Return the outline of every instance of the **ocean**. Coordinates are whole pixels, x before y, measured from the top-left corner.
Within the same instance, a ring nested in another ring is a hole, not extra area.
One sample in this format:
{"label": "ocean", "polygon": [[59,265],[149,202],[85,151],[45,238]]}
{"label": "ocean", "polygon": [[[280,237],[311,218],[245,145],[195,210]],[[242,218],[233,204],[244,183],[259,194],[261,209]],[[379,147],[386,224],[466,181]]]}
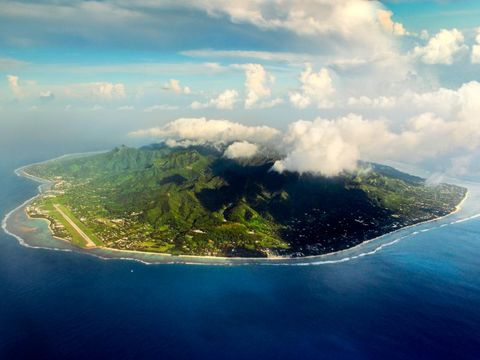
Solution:
{"label": "ocean", "polygon": [[[480,219],[474,216],[480,212],[480,191],[476,188],[463,211],[450,218],[408,229],[337,256],[272,265],[256,263],[246,263],[230,265],[160,264],[149,265],[136,261],[116,259],[107,260],[82,253],[29,248],[21,245],[16,238],[0,231],[0,359],[213,359],[480,359]],[[9,129],[0,136],[0,214],[2,218],[21,203],[36,194],[38,184],[14,174],[14,170],[20,166],[72,152],[101,150],[115,144],[119,138],[112,137],[107,141],[99,137],[91,141],[87,131],[82,138],[73,132],[62,137],[57,134],[41,141],[34,131],[22,136],[18,130]]]}

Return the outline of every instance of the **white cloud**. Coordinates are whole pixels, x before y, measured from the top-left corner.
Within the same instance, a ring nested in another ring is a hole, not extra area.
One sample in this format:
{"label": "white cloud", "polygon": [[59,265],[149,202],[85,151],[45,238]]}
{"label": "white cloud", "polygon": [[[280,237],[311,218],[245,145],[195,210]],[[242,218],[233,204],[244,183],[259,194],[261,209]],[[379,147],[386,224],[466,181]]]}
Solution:
{"label": "white cloud", "polygon": [[303,109],[309,106],[311,102],[310,98],[298,92],[292,92],[294,93],[290,93],[289,97],[290,101],[296,108]]}
{"label": "white cloud", "polygon": [[147,107],[142,111],[147,112],[151,112],[159,110],[174,110],[178,109],[178,106],[163,104],[159,105],[155,105],[148,107]]}
{"label": "white cloud", "polygon": [[[349,0],[299,0],[295,1],[273,0],[254,0],[236,1],[214,0],[187,0],[183,1],[167,0],[160,1],[144,0],[135,1],[121,0],[107,0],[100,2],[75,2],[71,4],[63,2],[32,3],[14,2],[0,3],[1,12],[17,22],[28,20],[35,25],[44,27],[48,34],[54,29],[68,28],[67,35],[98,42],[103,40],[99,34],[99,29],[105,30],[104,39],[115,39],[114,34],[128,27],[132,39],[140,44],[151,43],[156,40],[169,39],[167,30],[172,21],[169,9],[173,9],[175,13],[183,11],[183,16],[199,16],[197,9],[213,17],[227,17],[238,27],[245,23],[263,29],[288,31],[304,37],[329,37],[333,39],[357,44],[359,48],[364,47],[375,48],[376,43],[380,42],[385,33],[378,21],[377,10],[384,8],[378,1]],[[154,31],[152,24],[156,25],[158,32]]]}
{"label": "white cloud", "polygon": [[303,173],[308,172],[317,173],[328,176],[334,176],[346,170],[354,170],[360,157],[357,141],[362,135],[357,133],[360,129],[370,140],[372,132],[382,125],[372,122],[368,122],[356,115],[351,115],[334,121],[322,119],[311,121],[297,121],[290,125],[283,141],[284,145],[287,149],[287,154],[285,158],[276,162],[273,168],[277,171],[282,172],[286,170]]}
{"label": "white cloud", "polygon": [[379,21],[385,31],[394,35],[401,36],[409,34],[401,23],[395,22],[392,19],[393,14],[391,11],[383,9],[379,9],[377,12]]}
{"label": "white cloud", "polygon": [[365,96],[358,97],[350,97],[347,102],[349,106],[361,108],[389,108],[395,106],[396,102],[396,97],[391,97],[381,96],[376,98],[372,98]]}
{"label": "white cloud", "polygon": [[463,117],[467,111],[471,117],[474,112],[469,108],[476,107],[476,101],[475,96],[480,96],[480,82],[473,81],[464,84],[457,89],[440,88],[434,91],[420,93],[416,92],[408,91],[396,98],[396,103],[392,110],[395,113],[399,113],[402,117],[406,113],[419,113],[430,112],[447,119],[453,119]]}
{"label": "white cloud", "polygon": [[123,105],[125,106],[121,106],[117,108],[117,110],[122,111],[130,111],[135,110],[134,106],[128,105]]}
{"label": "white cloud", "polygon": [[455,90],[440,89],[436,92],[420,94],[408,94],[400,100],[399,107],[408,104],[420,110],[425,107],[439,113],[425,112],[414,116],[403,123],[392,125],[387,119],[368,119],[356,114],[352,114],[332,120],[319,118],[313,121],[298,121],[291,124],[283,139],[282,146],[286,151],[286,157],[275,164],[275,169],[280,172],[285,170],[317,173],[330,176],[354,169],[359,159],[375,161],[397,160],[407,162],[419,162],[429,159],[443,159],[454,156],[460,152],[471,152],[480,149],[480,122],[477,117],[480,112],[480,82],[470,82]]}
{"label": "white cloud", "polygon": [[259,147],[255,144],[250,143],[246,141],[237,141],[228,146],[224,152],[224,156],[229,159],[250,158],[256,155],[259,151]]}
{"label": "white cloud", "polygon": [[[371,64],[373,58],[380,67],[385,68],[390,77],[394,74],[403,74],[406,60],[398,52],[397,35],[407,32],[401,24],[393,22],[389,14],[380,1],[350,0],[298,0],[294,1],[274,0],[250,0],[238,2],[216,0],[194,1],[193,5],[205,11],[212,16],[228,16],[234,24],[250,23],[262,29],[274,31],[279,30],[296,34],[300,37],[299,44],[306,42],[310,58],[303,58],[302,63],[306,61],[321,64],[338,64],[338,66],[354,64]],[[276,54],[245,52],[240,52],[236,54],[243,57],[256,56],[266,59],[293,61],[298,62],[299,58],[292,57],[288,53]],[[297,95],[293,99],[302,106],[307,102],[305,98]],[[379,17],[379,10],[383,17],[383,24]],[[386,25],[390,25],[392,30],[385,29]],[[385,21],[390,19],[390,24]]]}
{"label": "white cloud", "polygon": [[248,64],[240,66],[245,70],[245,74],[246,78],[245,83],[246,95],[245,104],[245,108],[249,109],[253,107],[257,104],[259,100],[269,97],[271,94],[271,90],[267,85],[274,82],[274,77],[268,74],[265,70],[263,66],[259,64]]}
{"label": "white cloud", "polygon": [[428,40],[430,38],[430,34],[429,34],[428,30],[425,30],[425,29],[421,31],[419,35],[419,38],[424,40]]}
{"label": "white cloud", "polygon": [[213,106],[219,109],[232,109],[237,101],[238,101],[238,93],[236,90],[228,89],[230,90],[226,90],[222,93],[215,99],[211,100],[211,102]]}
{"label": "white cloud", "polygon": [[474,163],[476,163],[474,154],[466,154],[468,155],[457,156],[459,157],[454,157],[451,161],[451,168],[449,169],[449,173],[454,175],[455,176],[463,176],[468,174],[471,173],[472,167],[474,167]]}
{"label": "white cloud", "polygon": [[54,99],[55,98],[54,94],[50,91],[43,91],[41,92],[40,92],[39,96],[42,101],[50,101]]}
{"label": "white cloud", "polygon": [[87,83],[73,83],[61,88],[63,95],[69,98],[77,99],[86,99],[95,101],[102,100],[117,100],[121,99],[126,98],[126,94],[125,85],[122,83],[98,82],[91,82]]}
{"label": "white cloud", "polygon": [[266,109],[271,108],[283,103],[284,102],[283,99],[279,98],[274,98],[274,99],[263,101],[259,103],[256,107],[256,108],[261,109]]}
{"label": "white cloud", "polygon": [[233,89],[227,89],[215,98],[211,99],[207,102],[203,103],[197,101],[191,102],[193,103],[189,106],[193,109],[202,109],[212,107],[219,109],[233,109],[235,105],[238,100],[239,95],[237,91]]}
{"label": "white cloud", "polygon": [[126,96],[125,88],[124,84],[120,83],[115,84],[106,82],[94,82],[94,83],[87,84],[91,91],[92,95],[100,98],[109,100],[114,99],[118,99],[125,98]]}
{"label": "white cloud", "polygon": [[311,54],[288,52],[275,52],[263,51],[241,50],[224,50],[202,49],[200,50],[189,50],[181,52],[182,55],[193,57],[204,57],[227,58],[240,59],[238,58],[253,59],[267,61],[305,63],[319,57]]}
{"label": "white cloud", "polygon": [[[415,163],[433,159],[456,165],[459,154],[467,155],[480,151],[480,122],[477,117],[480,112],[480,82],[474,81],[463,85],[456,90],[442,89],[433,92],[417,93],[409,92],[395,99],[388,98],[384,99],[361,97],[350,102],[356,106],[378,106],[398,115],[401,121],[392,121],[386,117],[376,118],[368,118],[358,114],[351,114],[333,119],[319,118],[312,121],[299,120],[291,124],[283,136],[274,128],[263,126],[248,126],[226,120],[210,120],[203,118],[181,118],[162,127],[136,131],[131,135],[169,138],[185,145],[208,143],[228,145],[234,142],[247,142],[254,145],[275,149],[285,156],[273,166],[276,171],[285,171],[310,172],[330,176],[338,175],[343,171],[355,170],[358,160],[382,162],[387,161],[399,161]],[[244,144],[233,147],[227,154],[233,158],[249,148],[253,151],[253,147]]]}
{"label": "white cloud", "polygon": [[472,46],[471,58],[471,62],[474,64],[479,64],[480,62],[480,28],[477,28],[476,33],[477,31],[477,34],[475,38],[476,44]]}
{"label": "white cloud", "polygon": [[270,142],[275,138],[279,136],[279,131],[273,128],[265,126],[248,126],[238,123],[226,120],[212,120],[204,118],[180,118],[160,128],[159,127],[135,131],[130,135],[135,136],[141,136],[165,138],[176,138],[182,140],[189,140],[201,143],[209,142],[219,144],[226,144],[237,141],[246,141],[258,144],[265,144]]}
{"label": "white cloud", "polygon": [[20,86],[19,81],[19,77],[14,75],[8,75],[6,76],[9,86],[9,87],[15,98],[19,98],[23,97],[23,92],[21,87]]}
{"label": "white cloud", "polygon": [[[134,3],[122,0],[107,0],[99,4],[94,2],[71,5],[50,2],[46,4],[5,4],[1,9],[24,22],[28,19],[47,26],[44,31],[51,32],[74,20],[75,27],[68,27],[70,36],[75,35],[87,41],[95,40],[94,47],[109,40],[122,42],[134,42],[139,46],[147,40],[147,47],[157,43],[177,29],[162,28],[152,29],[152,21],[161,24],[162,15],[168,18],[168,11],[155,11],[155,9],[175,8],[186,20],[192,15],[203,19],[201,23],[208,23],[205,14],[200,14],[198,10],[214,17],[222,17],[221,21],[209,19],[214,24],[228,27],[224,35],[237,34],[243,39],[255,36],[273,52],[241,50],[227,51],[215,50],[193,50],[190,54],[194,56],[219,56],[252,57],[248,62],[261,62],[254,59],[303,63],[307,61],[318,64],[337,64],[328,71],[341,75],[340,67],[355,74],[371,71],[365,67],[377,67],[378,63],[388,62],[386,54],[397,61],[395,38],[387,28],[379,19],[378,11],[384,10],[379,1],[343,0],[301,0],[295,1],[273,0],[252,0],[232,2],[209,0],[177,2],[170,0],[159,2],[147,0]],[[98,78],[110,81],[117,73],[132,74],[168,74],[166,88],[173,92],[184,93],[189,91],[184,84],[192,73],[204,75],[231,70],[231,66],[216,63],[200,64],[196,61],[192,63],[141,63],[98,65],[60,65],[58,70],[79,72],[87,78],[93,74],[108,74]],[[248,107],[266,107],[275,103],[265,97],[255,101],[255,96],[263,92],[247,92],[243,100]],[[312,98],[298,91],[292,94],[292,101],[302,107],[308,106]],[[198,47],[215,46],[197,39],[199,34],[195,35],[181,46],[186,47],[198,42]],[[108,91],[100,90],[93,92],[104,99],[125,97],[120,93],[110,96]],[[118,36],[117,26],[125,29],[125,23],[130,30],[128,38]],[[134,98],[135,92],[133,85],[126,84],[128,97]],[[55,71],[58,64],[41,66],[44,70]],[[215,107],[215,105],[195,102],[194,107]],[[261,90],[269,89],[275,94],[274,88],[266,82]],[[284,35],[285,42],[276,44],[275,39]],[[320,103],[321,108],[332,106],[331,101]],[[51,88],[59,98],[64,92]],[[107,34],[97,31],[102,27],[106,28]],[[389,74],[398,74],[402,72],[385,70]],[[372,81],[378,82],[379,77],[369,76]],[[281,76],[292,69],[282,69]],[[382,15],[394,23],[391,16]],[[224,24],[229,18],[233,24]],[[261,31],[251,25],[270,31]],[[199,26],[198,33],[205,30]],[[78,96],[82,98],[86,90]],[[288,103],[288,97],[282,96]],[[312,106],[318,106],[313,100]],[[321,67],[313,66],[318,71]],[[235,84],[227,87],[236,88]],[[63,16],[52,16],[59,13]],[[96,99],[92,103],[101,101]]]}
{"label": "white cloud", "polygon": [[180,81],[175,79],[171,79],[166,83],[164,84],[163,89],[169,91],[173,91],[174,93],[181,94],[189,94],[191,93],[191,89],[187,86],[183,87],[180,83]]}
{"label": "white cloud", "polygon": [[89,109],[87,110],[92,111],[98,111],[103,110],[103,107],[100,105],[96,104]]}
{"label": "white cloud", "polygon": [[297,108],[303,109],[313,104],[317,105],[318,108],[328,108],[333,106],[332,96],[335,92],[329,70],[323,67],[318,73],[313,71],[311,64],[307,64],[304,71],[300,75],[299,80],[301,84],[300,89],[297,91],[290,93],[290,102]]}
{"label": "white cloud", "polygon": [[196,110],[201,109],[207,108],[209,105],[209,103],[202,103],[198,101],[193,101],[190,106],[191,108]]}
{"label": "white cloud", "polygon": [[425,64],[444,64],[451,65],[457,56],[468,48],[464,43],[464,37],[461,31],[454,29],[449,30],[443,29],[438,33],[429,39],[428,43],[424,47],[416,46],[413,51],[414,56],[419,57]]}
{"label": "white cloud", "polygon": [[479,64],[480,62],[480,45],[473,45],[472,48],[471,58],[471,62],[474,64]]}
{"label": "white cloud", "polygon": [[[324,0],[312,1],[306,0],[292,1],[250,0],[239,2],[230,2],[218,0],[211,1],[197,1],[191,2],[196,6],[203,9],[213,16],[225,14],[235,23],[249,23],[264,29],[284,29],[303,36],[320,35],[336,35],[345,38],[354,38],[360,40],[360,36],[373,30],[379,31],[378,19],[375,12],[382,7],[378,3],[359,0]],[[362,39],[366,44],[368,39]]]}
{"label": "white cloud", "polygon": [[[310,53],[267,51],[233,50],[223,50],[203,49],[201,50],[190,50],[181,52],[182,55],[193,57],[228,58],[238,59],[243,58],[247,59],[281,63],[290,63],[294,65],[302,65],[306,63],[316,63],[333,68],[346,69],[359,67],[374,63],[381,63],[391,61],[393,57],[401,56],[391,51],[377,54],[369,53],[364,56],[352,56],[351,54],[339,55],[334,52],[328,53]],[[235,64],[230,67],[237,68],[241,67],[242,65]],[[223,70],[229,69],[224,67]]]}

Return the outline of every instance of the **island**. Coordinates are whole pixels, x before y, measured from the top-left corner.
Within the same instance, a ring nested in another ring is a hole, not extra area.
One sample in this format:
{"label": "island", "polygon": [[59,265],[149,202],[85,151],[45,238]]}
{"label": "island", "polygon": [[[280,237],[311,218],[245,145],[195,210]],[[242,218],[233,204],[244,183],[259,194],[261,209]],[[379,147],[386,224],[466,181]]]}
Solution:
{"label": "island", "polygon": [[236,257],[296,257],[325,254],[353,247],[365,241],[408,226],[442,217],[455,211],[467,192],[465,188],[449,184],[430,184],[424,179],[401,172],[388,166],[365,162],[360,163],[357,170],[330,177],[307,173],[277,172],[271,169],[279,154],[258,155],[248,159],[227,159],[219,148],[211,146],[170,147],[161,143],[138,148],[121,146],[107,152],[61,159],[28,166],[22,169],[23,173],[51,182],[51,187],[26,205],[26,213],[33,218],[43,218],[49,220],[53,235],[83,248],[101,247],[119,250],[138,251],[180,255]]}

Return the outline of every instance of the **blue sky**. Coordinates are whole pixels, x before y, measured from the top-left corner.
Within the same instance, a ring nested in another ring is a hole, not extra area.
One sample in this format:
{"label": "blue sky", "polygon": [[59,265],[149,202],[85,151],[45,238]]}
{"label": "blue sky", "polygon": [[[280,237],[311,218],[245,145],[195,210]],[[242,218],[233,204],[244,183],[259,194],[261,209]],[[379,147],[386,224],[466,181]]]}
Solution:
{"label": "blue sky", "polygon": [[[323,161],[337,151],[340,164],[351,165],[356,158],[397,160],[409,157],[418,162],[448,156],[448,166],[458,172],[474,161],[480,138],[480,129],[473,119],[480,76],[480,3],[476,1],[446,1],[282,0],[234,1],[212,0],[187,1],[115,0],[93,1],[7,1],[0,2],[0,116],[37,113],[39,120],[53,113],[58,117],[75,118],[83,114],[93,117],[121,115],[122,119],[143,119],[152,126],[184,118],[224,120],[249,125],[262,124],[285,131],[290,147],[309,161]],[[379,146],[357,141],[352,130],[378,139]],[[309,146],[297,136],[306,129],[318,135]],[[446,136],[443,146],[430,146],[433,141]],[[386,140],[392,145],[390,151],[380,151]],[[396,154],[405,146],[413,148],[402,156]],[[147,136],[155,137],[158,132],[143,130]],[[468,158],[459,156],[466,148],[469,152]],[[313,148],[314,159],[304,152]],[[172,135],[179,139],[179,130]],[[316,148],[325,148],[320,155]],[[300,119],[311,123],[308,127]]]}
{"label": "blue sky", "polygon": [[478,21],[480,13],[480,2],[471,0],[432,1],[400,1],[391,0],[383,2],[395,15],[395,19],[403,23],[406,27],[415,31],[420,31],[424,29],[431,31],[437,31],[443,28],[454,28],[469,29],[478,27]]}

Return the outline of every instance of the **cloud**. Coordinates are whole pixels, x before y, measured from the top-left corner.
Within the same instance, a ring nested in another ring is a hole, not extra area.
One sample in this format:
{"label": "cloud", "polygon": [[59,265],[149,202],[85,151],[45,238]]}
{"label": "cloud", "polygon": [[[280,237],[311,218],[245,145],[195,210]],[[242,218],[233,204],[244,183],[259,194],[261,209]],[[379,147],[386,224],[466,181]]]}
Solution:
{"label": "cloud", "polygon": [[190,106],[191,108],[196,110],[200,109],[204,109],[208,107],[209,107],[209,103],[202,103],[198,101],[193,101]]}
{"label": "cloud", "polygon": [[203,9],[208,13],[214,16],[227,15],[233,23],[248,23],[263,29],[276,30],[280,29],[287,30],[302,36],[323,35],[336,35],[340,37],[357,39],[366,32],[379,29],[375,11],[382,8],[379,3],[359,0],[328,0],[310,1],[306,0],[294,1],[283,1],[258,0],[254,1],[231,2],[223,1],[193,1],[193,5]]}
{"label": "cloud", "polygon": [[123,105],[125,106],[121,106],[117,108],[117,110],[122,111],[131,111],[135,110],[134,106],[128,105]]}
{"label": "cloud", "polygon": [[174,110],[178,109],[178,106],[163,104],[159,105],[155,105],[148,107],[147,107],[142,111],[147,112],[151,112],[159,110]]}
{"label": "cloud", "polygon": [[19,98],[23,97],[23,93],[22,89],[19,84],[19,77],[14,75],[8,75],[6,76],[9,86],[9,87],[15,98]]}
{"label": "cloud", "polygon": [[[9,27],[14,24],[23,36],[42,46],[81,42],[90,48],[102,48],[108,52],[113,48],[142,49],[162,48],[164,54],[179,53],[194,56],[219,56],[249,58],[248,62],[263,62],[257,59],[302,64],[307,60],[317,72],[322,67],[329,69],[330,75],[341,75],[341,70],[348,71],[349,78],[353,79],[375,67],[381,68],[383,64],[398,60],[396,37],[380,22],[378,12],[382,10],[388,13],[382,16],[395,24],[389,12],[377,1],[347,0],[300,0],[296,1],[266,0],[231,2],[216,0],[184,1],[180,2],[169,0],[159,2],[144,0],[134,2],[123,0],[106,0],[100,2],[71,1],[50,1],[46,2],[16,1],[0,4],[0,23],[8,17],[9,22],[3,22],[0,28],[5,31],[0,37],[0,42],[14,33]],[[153,75],[168,74],[166,88],[171,92],[183,93],[188,92],[185,82],[192,73],[203,75],[231,71],[231,67],[222,60],[206,59],[222,63],[201,64],[196,61],[187,63],[176,57],[169,57],[173,63],[159,62],[73,65],[61,64],[29,65],[53,72],[59,67],[66,77],[76,72],[90,79],[94,74],[102,74],[97,79],[115,83],[123,81],[125,97],[118,91],[109,96],[107,91],[97,90],[94,96],[104,99],[118,99],[135,96],[135,84],[129,85],[133,74]],[[264,108],[279,104],[263,95],[263,91],[271,90],[270,96],[276,97],[275,89],[269,82],[267,73],[267,80],[257,90],[242,92],[235,84],[216,89],[236,88],[242,95],[235,107],[244,101],[247,107]],[[292,94],[292,102],[300,107],[319,106],[299,90]],[[228,49],[231,39],[235,40],[235,49],[245,47],[246,50],[187,50],[223,46]],[[218,107],[212,102],[195,99],[194,108]],[[280,81],[284,81],[292,68],[282,68],[278,75]],[[196,30],[188,32],[174,24],[189,23]],[[152,99],[153,86],[142,84],[147,90],[145,99]],[[128,84],[120,79],[112,81],[119,73],[129,79]],[[63,91],[51,87],[58,99],[64,96]],[[321,102],[320,107],[331,107],[332,101]],[[386,78],[364,75],[374,81]],[[384,72],[392,75],[404,72],[388,70]],[[288,95],[282,93],[281,98],[288,102]],[[91,103],[102,102],[95,98]]]}
{"label": "cloud", "polygon": [[361,118],[351,114],[350,116],[333,121],[323,119],[319,119],[312,121],[297,121],[290,125],[287,132],[284,137],[283,143],[287,150],[287,153],[284,159],[275,162],[273,169],[279,172],[287,171],[293,171],[301,173],[308,172],[331,176],[337,175],[343,171],[354,170],[360,157],[360,152],[355,141],[360,134],[356,134],[358,130],[364,130],[361,132],[368,133],[374,131],[378,124],[365,121]]}
{"label": "cloud", "polygon": [[[218,44],[230,44],[233,38],[237,48],[243,44],[252,44],[255,49],[261,50],[259,44],[266,45],[262,48],[280,52],[284,58],[288,51],[311,52],[313,57],[324,54],[361,59],[395,51],[394,35],[401,32],[401,24],[394,22],[391,15],[379,1],[351,0],[256,0],[238,1],[210,0],[160,1],[142,0],[138,1],[116,0],[92,1],[51,1],[41,2],[29,0],[0,2],[0,43],[9,44],[25,41],[30,44],[62,47],[79,41],[89,47],[99,49],[121,49],[130,48],[180,52],[192,49],[200,49]],[[194,31],[187,31],[177,24],[189,24]],[[111,72],[123,66],[110,64]],[[191,71],[191,66],[182,65],[184,71]],[[146,71],[141,64],[136,71]],[[271,56],[260,52],[256,56]],[[303,58],[302,62],[315,60]],[[283,41],[278,41],[280,35]]]}
{"label": "cloud", "polygon": [[102,110],[104,109],[101,105],[95,104],[95,105],[88,109],[88,110],[93,112]]}
{"label": "cloud", "polygon": [[379,9],[377,12],[379,21],[385,31],[394,35],[403,36],[408,34],[402,23],[394,22],[392,19],[393,14],[391,11],[383,9]]}
{"label": "cloud", "polygon": [[305,108],[313,104],[317,105],[318,108],[328,108],[333,106],[332,98],[331,97],[335,92],[329,70],[323,67],[318,73],[313,71],[311,64],[307,64],[304,71],[300,75],[299,80],[301,85],[299,91],[291,92],[289,96],[290,100],[294,107],[301,109]]}
{"label": "cloud", "polygon": [[169,91],[173,91],[174,93],[181,94],[190,94],[191,90],[188,86],[182,87],[179,80],[174,79],[170,79],[167,83],[164,84],[163,89]]}
{"label": "cloud", "polygon": [[475,113],[470,109],[476,106],[476,101],[475,96],[480,94],[480,83],[476,81],[472,81],[461,85],[458,89],[437,88],[437,90],[425,92],[419,92],[407,91],[403,94],[395,98],[395,105],[391,109],[392,113],[396,113],[403,117],[408,113],[412,115],[426,112],[430,112],[447,119],[452,119],[464,117],[467,112],[469,117]]}
{"label": "cloud", "polygon": [[381,97],[372,98],[365,96],[358,97],[350,97],[347,102],[349,106],[361,108],[389,108],[395,106],[396,102],[396,98],[392,97],[380,96]]}
{"label": "cloud", "polygon": [[303,172],[309,172],[332,176],[355,169],[358,159],[380,162],[394,160],[412,163],[420,162],[430,159],[444,159],[462,153],[475,151],[480,148],[480,123],[477,118],[480,111],[480,82],[470,82],[462,86],[457,90],[449,90],[443,89],[436,92],[420,94],[409,94],[401,100],[400,107],[408,96],[410,100],[406,103],[419,109],[424,108],[435,110],[437,114],[430,111],[413,116],[403,123],[393,125],[386,119],[367,119],[356,113],[334,119],[318,118],[312,121],[298,121],[291,124],[282,141],[282,148],[286,149],[286,157],[275,164],[274,169],[281,172],[285,170]]}
{"label": "cloud", "polygon": [[157,127],[148,129],[140,130],[130,133],[133,136],[143,136],[161,138],[171,138],[194,141],[200,143],[204,143],[227,144],[238,141],[246,141],[257,144],[265,144],[270,142],[279,136],[280,132],[276,129],[265,126],[248,126],[238,123],[226,120],[212,120],[203,118],[181,118],[169,123],[163,127]]}
{"label": "cloud", "polygon": [[480,28],[478,28],[477,27],[476,32],[477,33],[475,39],[476,44],[472,45],[471,60],[472,64],[479,64],[480,62]]}
{"label": "cloud", "polygon": [[479,64],[480,62],[480,45],[477,44],[472,46],[471,61],[474,64]]}
{"label": "cloud", "polygon": [[233,109],[235,105],[238,100],[239,95],[237,91],[233,89],[227,89],[215,98],[211,99],[207,102],[203,103],[197,101],[191,102],[193,103],[189,106],[193,109],[202,109],[212,107],[219,109]]}
{"label": "cloud", "polygon": [[319,56],[312,55],[312,54],[288,52],[281,52],[277,51],[275,52],[263,51],[241,50],[225,50],[203,49],[198,50],[192,50],[182,51],[181,54],[186,56],[193,57],[232,58],[237,59],[242,58],[249,59],[253,59],[265,61],[296,63],[303,63],[312,61]]}
{"label": "cloud", "polygon": [[429,39],[428,43],[424,47],[416,46],[413,51],[414,56],[419,57],[425,64],[442,64],[451,65],[453,62],[456,56],[465,51],[468,47],[464,43],[464,37],[461,31],[454,29],[449,30],[443,29],[438,33]]}
{"label": "cloud", "polygon": [[126,94],[125,85],[122,83],[116,83],[104,82],[98,81],[100,82],[76,83],[70,84],[62,88],[64,94],[67,98],[82,99],[92,100],[96,101],[101,100],[117,100],[121,99],[126,98]]}
{"label": "cloud", "polygon": [[226,90],[222,93],[215,99],[211,99],[211,104],[215,107],[219,109],[232,109],[237,101],[238,99],[238,92],[235,90],[229,89],[231,90]]}
{"label": "cloud", "polygon": [[[285,63],[295,65],[302,65],[306,63],[315,63],[334,68],[345,69],[354,68],[368,64],[375,63],[380,63],[384,61],[390,61],[391,57],[399,55],[391,52],[386,52],[378,54],[370,53],[363,56],[352,56],[351,54],[339,55],[334,52],[328,53],[317,53],[314,49],[310,49],[312,53],[302,52],[259,51],[243,50],[224,50],[203,49],[199,50],[192,50],[182,51],[181,54],[186,56],[193,57],[220,58],[247,59],[259,61],[264,61],[280,63]],[[242,66],[234,63],[234,69]],[[223,67],[224,70],[229,67]]]}
{"label": "cloud", "polygon": [[41,91],[39,95],[40,100],[45,102],[50,101],[51,101],[55,98],[54,94],[50,91]]}
{"label": "cloud", "polygon": [[228,146],[224,152],[224,157],[231,159],[239,159],[244,158],[242,159],[250,158],[254,156],[258,153],[259,149],[258,145],[250,143],[246,141],[240,141],[242,142],[237,141]]}
{"label": "cloud", "polygon": [[284,102],[283,99],[279,98],[274,98],[274,99],[263,101],[259,103],[256,107],[256,108],[261,109],[266,109],[271,108],[283,103]]}
{"label": "cloud", "polygon": [[245,108],[250,109],[256,105],[259,100],[269,97],[271,94],[271,90],[267,85],[274,82],[274,77],[266,72],[263,66],[259,64],[246,64],[244,65],[240,65],[239,67],[245,70],[245,89],[246,91]]}
{"label": "cloud", "polygon": [[115,84],[106,82],[95,82],[87,85],[90,89],[92,94],[96,97],[109,100],[114,99],[120,99],[126,97],[125,88],[124,84],[120,83]]}
{"label": "cloud", "polygon": [[[387,109],[401,120],[394,121],[387,117],[368,117],[352,113],[345,116],[330,118],[320,117],[310,121],[300,120],[293,122],[282,135],[277,129],[264,126],[248,126],[226,120],[209,120],[205,118],[182,118],[172,122],[163,127],[136,131],[131,135],[166,138],[184,145],[211,143],[228,146],[236,142],[240,143],[229,149],[225,156],[236,157],[253,153],[253,147],[246,144],[256,145],[258,149],[273,149],[283,156],[275,164],[273,169],[280,172],[284,171],[307,172],[329,176],[333,176],[356,169],[359,160],[364,160],[377,162],[394,161],[417,163],[433,160],[454,165],[461,162],[458,158],[480,151],[480,123],[477,118],[480,111],[480,82],[473,81],[462,85],[457,89],[440,89],[431,92],[417,93],[409,92],[397,98],[359,98],[350,102],[356,106],[378,106],[383,109]],[[402,109],[406,109],[413,115],[408,115]]]}
{"label": "cloud", "polygon": [[[303,62],[317,62],[320,57],[329,61],[318,61],[324,65],[339,62],[348,63],[352,61],[357,62],[370,63],[369,58],[381,59],[388,64],[393,65],[392,58],[401,63],[395,35],[408,34],[402,24],[394,22],[390,12],[378,1],[352,0],[299,0],[295,1],[273,0],[256,0],[236,2],[216,1],[205,1],[193,2],[195,6],[205,11],[213,17],[228,16],[233,24],[251,24],[266,31],[257,33],[272,34],[272,50],[284,51],[286,46],[276,47],[278,36],[286,37],[282,43],[301,52],[311,53],[312,58],[303,59]],[[275,54],[238,52],[239,57],[258,56],[267,59],[298,61],[298,56],[295,60],[287,53]],[[294,96],[299,104],[306,103],[298,96]],[[386,29],[389,25],[391,30]]]}

